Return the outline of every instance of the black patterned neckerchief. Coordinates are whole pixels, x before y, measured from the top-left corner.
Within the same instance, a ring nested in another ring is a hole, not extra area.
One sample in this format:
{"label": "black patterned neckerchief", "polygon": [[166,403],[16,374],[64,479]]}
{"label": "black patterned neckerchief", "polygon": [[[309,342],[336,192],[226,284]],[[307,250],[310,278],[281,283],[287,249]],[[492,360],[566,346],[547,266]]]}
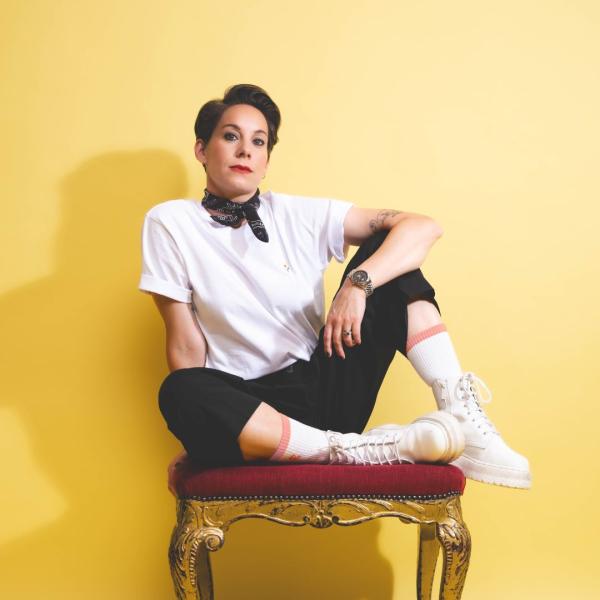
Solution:
{"label": "black patterned neckerchief", "polygon": [[243,203],[238,203],[211,193],[205,188],[204,192],[204,197],[201,202],[204,207],[221,211],[226,214],[220,215],[210,215],[212,219],[224,225],[235,227],[245,218],[250,226],[255,236],[261,241],[267,243],[269,238],[263,223],[258,214],[257,209],[260,205],[260,201],[259,197],[260,191],[258,188],[253,196]]}

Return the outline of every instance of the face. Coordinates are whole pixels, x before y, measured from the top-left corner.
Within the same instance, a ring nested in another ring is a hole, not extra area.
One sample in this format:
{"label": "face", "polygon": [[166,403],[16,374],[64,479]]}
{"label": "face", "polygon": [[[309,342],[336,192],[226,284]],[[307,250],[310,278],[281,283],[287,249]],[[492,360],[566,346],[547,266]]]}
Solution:
{"label": "face", "polygon": [[[267,121],[261,111],[247,104],[239,104],[228,107],[223,113],[213,132],[208,144],[204,145],[203,140],[198,140],[195,145],[195,154],[198,160],[206,166],[207,183],[206,188],[210,192],[237,202],[243,202],[252,197],[266,173],[268,165],[267,147],[268,133]],[[245,171],[233,169],[234,164],[248,167],[252,171]]]}

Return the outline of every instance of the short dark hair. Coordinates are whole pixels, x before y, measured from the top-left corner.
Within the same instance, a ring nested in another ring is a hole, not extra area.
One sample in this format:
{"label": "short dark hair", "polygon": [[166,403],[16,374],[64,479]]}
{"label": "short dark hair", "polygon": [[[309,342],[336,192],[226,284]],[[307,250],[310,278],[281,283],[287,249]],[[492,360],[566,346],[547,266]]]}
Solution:
{"label": "short dark hair", "polygon": [[250,84],[238,84],[228,87],[222,99],[214,99],[207,102],[202,106],[197,116],[194,127],[196,140],[202,139],[206,145],[209,141],[217,124],[223,113],[229,106],[240,104],[247,104],[253,106],[262,112],[267,122],[268,130],[267,150],[269,158],[273,147],[278,141],[277,133],[281,122],[281,116],[278,107],[263,88]]}

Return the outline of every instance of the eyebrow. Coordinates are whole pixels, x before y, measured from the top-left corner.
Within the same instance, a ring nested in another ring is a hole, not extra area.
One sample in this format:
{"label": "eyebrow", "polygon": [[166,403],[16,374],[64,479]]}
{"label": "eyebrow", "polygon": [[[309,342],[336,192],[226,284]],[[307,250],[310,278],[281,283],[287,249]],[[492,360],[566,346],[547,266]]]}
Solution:
{"label": "eyebrow", "polygon": [[[236,124],[229,123],[222,126],[222,128],[229,126],[234,128],[238,130],[238,131],[242,131],[241,130]],[[256,133],[262,133],[266,135],[268,134],[263,130],[259,129],[254,132]]]}

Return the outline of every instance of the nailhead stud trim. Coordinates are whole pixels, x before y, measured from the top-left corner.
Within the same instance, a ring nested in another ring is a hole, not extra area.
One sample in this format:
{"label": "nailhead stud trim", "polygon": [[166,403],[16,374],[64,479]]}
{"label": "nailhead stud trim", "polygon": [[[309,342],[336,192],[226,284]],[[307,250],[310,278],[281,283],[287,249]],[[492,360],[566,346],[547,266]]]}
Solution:
{"label": "nailhead stud trim", "polygon": [[242,500],[321,500],[345,499],[366,500],[374,499],[395,500],[432,500],[443,499],[455,496],[461,496],[460,492],[453,491],[441,494],[407,495],[388,495],[370,494],[366,495],[348,494],[324,495],[253,495],[231,496],[179,496],[180,500],[212,501],[219,500],[223,501]]}

